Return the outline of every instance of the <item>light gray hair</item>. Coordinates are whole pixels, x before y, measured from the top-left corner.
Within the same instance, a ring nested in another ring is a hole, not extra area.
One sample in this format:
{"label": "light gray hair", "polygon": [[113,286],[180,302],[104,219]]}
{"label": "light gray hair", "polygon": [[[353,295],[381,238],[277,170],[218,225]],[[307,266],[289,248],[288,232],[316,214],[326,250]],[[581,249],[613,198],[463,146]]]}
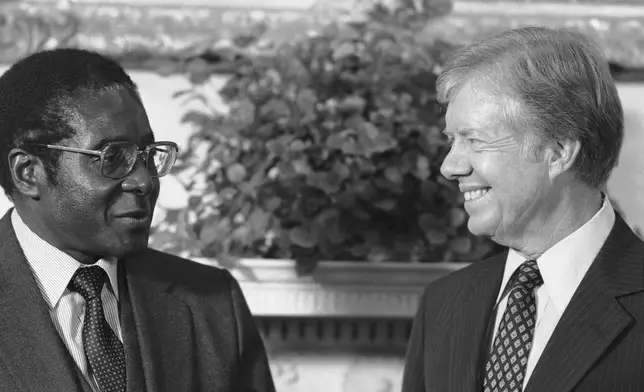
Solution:
{"label": "light gray hair", "polygon": [[583,34],[570,29],[554,29],[539,27],[525,27],[503,32],[474,43],[454,53],[447,61],[437,83],[438,101],[447,104],[465,84],[472,82],[484,82],[498,89],[489,93],[499,94],[515,104],[504,110],[504,119],[511,129],[526,131],[528,138],[532,137],[542,142],[562,140],[568,138],[580,141],[581,147],[572,170],[578,179],[592,187],[604,188],[612,170],[616,166],[622,144],[624,123],[622,106],[606,60],[597,44]]}

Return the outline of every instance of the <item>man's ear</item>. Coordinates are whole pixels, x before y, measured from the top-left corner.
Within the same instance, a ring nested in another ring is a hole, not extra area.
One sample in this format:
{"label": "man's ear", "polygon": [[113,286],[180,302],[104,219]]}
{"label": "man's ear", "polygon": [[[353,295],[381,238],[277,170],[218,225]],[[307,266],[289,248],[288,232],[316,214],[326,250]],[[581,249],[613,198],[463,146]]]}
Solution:
{"label": "man's ear", "polygon": [[565,139],[552,143],[549,147],[549,153],[547,157],[550,175],[550,179],[554,179],[562,174],[571,170],[578,155],[581,147],[580,141],[571,139]]}
{"label": "man's ear", "polygon": [[37,156],[26,151],[20,148],[13,148],[8,155],[9,167],[12,177],[13,182],[16,188],[17,192],[26,197],[34,199],[40,198],[43,187],[43,182],[46,178],[42,162]]}

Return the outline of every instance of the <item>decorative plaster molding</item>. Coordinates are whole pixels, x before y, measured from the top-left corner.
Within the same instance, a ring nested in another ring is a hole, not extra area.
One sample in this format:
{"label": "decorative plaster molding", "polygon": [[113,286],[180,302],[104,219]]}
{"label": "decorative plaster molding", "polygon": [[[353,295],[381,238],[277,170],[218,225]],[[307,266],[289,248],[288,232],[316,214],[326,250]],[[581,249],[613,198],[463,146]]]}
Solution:
{"label": "decorative plaster molding", "polygon": [[[254,315],[262,317],[341,317],[364,318],[410,318],[415,314],[420,294],[429,283],[467,265],[466,263],[429,263],[425,264],[395,263],[321,262],[311,275],[297,277],[295,262],[288,260],[244,259],[231,272],[239,282],[250,308]],[[208,259],[195,259],[199,262],[211,265],[218,265],[215,261]]]}
{"label": "decorative plaster molding", "polygon": [[[13,0],[0,5],[0,17],[4,18],[0,30],[0,63],[10,63],[30,52],[61,46],[83,47],[114,56],[130,68],[157,69],[164,63],[175,63],[190,57],[210,54],[209,61],[226,61],[213,53],[226,46],[234,36],[245,33],[260,25],[267,26],[270,39],[291,39],[294,34],[301,34],[319,27],[328,21],[350,17],[357,4],[363,5],[375,0],[329,1],[303,0],[240,0],[231,5],[230,1],[216,0],[75,0],[41,0],[19,1]],[[470,42],[473,38],[499,30],[532,24],[577,27],[598,39],[611,61],[626,67],[644,68],[644,8],[638,0],[563,0],[555,1],[525,0],[503,1],[479,0],[475,1],[456,1],[451,14],[430,24],[426,33],[460,43]]]}

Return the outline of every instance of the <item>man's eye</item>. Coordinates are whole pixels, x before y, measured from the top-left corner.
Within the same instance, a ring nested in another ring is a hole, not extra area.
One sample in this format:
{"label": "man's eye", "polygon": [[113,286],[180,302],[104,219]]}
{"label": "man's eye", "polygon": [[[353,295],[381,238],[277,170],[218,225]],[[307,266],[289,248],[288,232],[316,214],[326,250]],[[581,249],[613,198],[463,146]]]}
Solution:
{"label": "man's eye", "polygon": [[109,162],[113,162],[119,159],[119,154],[115,153],[104,154],[104,161]]}
{"label": "man's eye", "polygon": [[123,150],[115,149],[111,149],[104,154],[104,162],[109,163],[114,163],[122,161],[124,158],[124,154]]}

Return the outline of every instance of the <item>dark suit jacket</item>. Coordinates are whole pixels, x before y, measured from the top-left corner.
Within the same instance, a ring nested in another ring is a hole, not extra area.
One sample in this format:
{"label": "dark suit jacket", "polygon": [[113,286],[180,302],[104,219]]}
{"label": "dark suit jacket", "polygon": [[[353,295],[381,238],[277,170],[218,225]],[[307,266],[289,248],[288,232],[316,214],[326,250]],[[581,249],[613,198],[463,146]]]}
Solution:
{"label": "dark suit jacket", "polygon": [[[121,324],[123,328],[127,367],[128,391],[171,392],[189,391],[228,392],[273,392],[274,388],[263,344],[238,284],[227,271],[203,265],[153,250],[147,250],[137,257],[119,261]],[[0,391],[56,391],[67,392],[87,390],[87,386],[51,320],[48,307],[41,294],[14,233],[8,212],[0,221]],[[124,319],[123,304],[127,305],[130,317]]]}
{"label": "dark suit jacket", "polygon": [[[618,215],[614,226],[607,240],[577,289],[545,348],[526,386],[525,392],[644,392],[644,244]],[[494,327],[493,310],[500,287],[507,253],[477,262],[430,285],[423,295],[414,324],[408,349],[402,387],[403,392],[470,392],[482,390],[482,370],[489,350],[489,339]]]}

